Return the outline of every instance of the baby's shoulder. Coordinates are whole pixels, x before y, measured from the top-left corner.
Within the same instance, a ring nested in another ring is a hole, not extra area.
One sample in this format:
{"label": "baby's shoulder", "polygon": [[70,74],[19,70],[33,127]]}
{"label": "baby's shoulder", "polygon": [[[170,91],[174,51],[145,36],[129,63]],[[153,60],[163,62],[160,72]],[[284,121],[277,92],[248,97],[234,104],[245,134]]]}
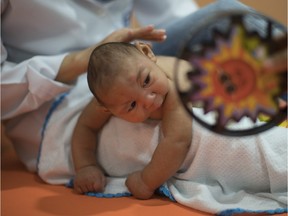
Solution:
{"label": "baby's shoulder", "polygon": [[170,80],[172,80],[174,79],[174,75],[173,75],[175,64],[177,60],[178,59],[174,57],[162,56],[158,56],[157,59],[157,65],[160,67]]}
{"label": "baby's shoulder", "polygon": [[175,79],[175,73],[177,73],[178,81],[180,86],[187,85],[187,84],[183,78],[186,77],[185,74],[190,71],[192,70],[192,66],[188,61],[180,59],[175,58],[177,57],[162,56],[158,56],[157,64],[164,72],[170,80],[174,81]]}

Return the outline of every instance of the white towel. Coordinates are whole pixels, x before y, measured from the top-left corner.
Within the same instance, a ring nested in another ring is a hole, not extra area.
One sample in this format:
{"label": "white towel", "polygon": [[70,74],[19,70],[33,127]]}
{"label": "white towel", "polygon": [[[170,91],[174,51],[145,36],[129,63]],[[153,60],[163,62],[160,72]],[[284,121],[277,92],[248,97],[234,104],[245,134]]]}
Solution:
{"label": "white towel", "polygon": [[[256,210],[283,209],[287,208],[287,128],[276,127],[258,135],[243,137],[229,137],[217,135],[203,128],[193,120],[193,138],[191,147],[187,157],[178,173],[165,183],[177,202],[192,208],[211,213],[218,213],[225,210],[239,208],[247,210]],[[157,121],[148,121],[138,124],[129,123],[117,118],[112,118],[100,133],[97,158],[105,170],[110,176],[107,187],[104,193],[126,193],[125,180],[129,173],[143,168],[150,160],[154,150],[161,138],[161,123]],[[48,120],[43,139],[39,157],[38,170],[39,176],[46,182],[52,184],[67,184],[74,175],[73,163],[71,157],[71,134],[81,111],[91,98],[91,94],[87,94],[87,87],[79,86],[69,93],[56,108]]]}

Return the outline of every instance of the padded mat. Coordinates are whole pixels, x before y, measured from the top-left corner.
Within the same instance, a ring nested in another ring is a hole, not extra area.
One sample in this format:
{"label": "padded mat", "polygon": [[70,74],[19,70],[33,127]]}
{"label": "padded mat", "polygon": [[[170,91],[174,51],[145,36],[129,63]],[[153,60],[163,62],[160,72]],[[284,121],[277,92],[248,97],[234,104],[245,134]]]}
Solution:
{"label": "padded mat", "polygon": [[28,172],[18,159],[11,145],[6,142],[1,142],[2,155],[1,160],[1,208],[1,215],[6,216],[28,215],[31,216],[66,215],[73,216],[92,216],[96,215],[99,216],[103,215],[108,216],[145,216],[149,215],[184,216],[198,216],[211,215],[206,213],[200,212],[172,202],[167,198],[156,196],[149,200],[138,200],[131,197],[113,198],[113,199],[90,197],[76,194],[70,189],[64,186],[58,186],[45,184],[36,174]]}

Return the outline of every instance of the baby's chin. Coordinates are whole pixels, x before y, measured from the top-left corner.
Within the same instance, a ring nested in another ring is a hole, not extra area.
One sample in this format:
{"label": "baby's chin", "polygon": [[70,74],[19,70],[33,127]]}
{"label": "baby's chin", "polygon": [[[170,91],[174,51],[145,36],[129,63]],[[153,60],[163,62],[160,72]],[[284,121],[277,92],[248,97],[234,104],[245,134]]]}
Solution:
{"label": "baby's chin", "polygon": [[136,117],[133,118],[121,117],[118,116],[118,118],[122,118],[120,119],[124,120],[128,122],[135,123],[140,123],[145,121],[150,118],[148,117],[150,116],[143,116],[134,118]]}
{"label": "baby's chin", "polygon": [[157,120],[161,119],[161,117],[159,117],[159,115],[154,112],[151,114],[146,116],[138,117],[140,118],[128,119],[123,119],[125,120],[132,123],[140,123],[145,122],[145,121],[150,119]]}

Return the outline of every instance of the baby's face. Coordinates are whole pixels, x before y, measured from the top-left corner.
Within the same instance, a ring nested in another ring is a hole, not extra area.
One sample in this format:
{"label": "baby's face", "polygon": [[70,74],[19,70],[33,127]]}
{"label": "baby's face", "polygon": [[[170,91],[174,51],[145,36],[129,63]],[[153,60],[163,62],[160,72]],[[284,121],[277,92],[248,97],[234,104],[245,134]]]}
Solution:
{"label": "baby's face", "polygon": [[162,109],[161,109],[169,89],[168,79],[164,72],[150,59],[143,55],[138,55],[131,58],[123,60],[124,61],[122,68],[118,77],[116,77],[111,87],[100,95],[101,99],[108,110],[115,116],[131,122],[141,122],[149,118],[154,113],[161,113]]}

